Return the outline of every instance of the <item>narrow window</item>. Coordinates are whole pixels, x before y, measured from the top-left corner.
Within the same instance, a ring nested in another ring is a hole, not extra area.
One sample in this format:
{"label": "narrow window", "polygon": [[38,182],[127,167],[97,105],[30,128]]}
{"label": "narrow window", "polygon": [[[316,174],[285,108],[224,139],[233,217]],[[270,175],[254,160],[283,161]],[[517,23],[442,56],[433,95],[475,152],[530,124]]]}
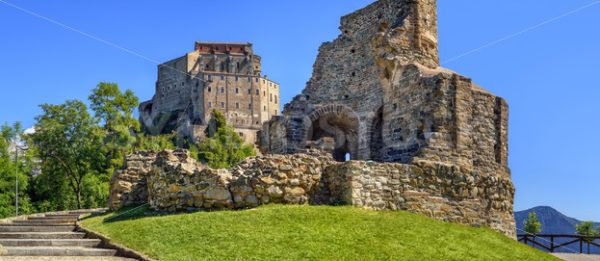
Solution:
{"label": "narrow window", "polygon": [[266,97],[266,91],[263,91],[263,97]]}
{"label": "narrow window", "polygon": [[279,96],[275,95],[275,103],[278,103],[278,97]]}
{"label": "narrow window", "polygon": [[208,105],[209,108],[212,108],[212,102],[209,102]]}
{"label": "narrow window", "polygon": [[252,104],[250,104],[252,103],[248,104],[248,109],[252,109]]}
{"label": "narrow window", "polygon": [[239,103],[236,103],[236,109],[239,109],[240,108]]}
{"label": "narrow window", "polygon": [[251,82],[251,77],[248,77],[248,82]]}
{"label": "narrow window", "polygon": [[225,79],[224,75],[221,75],[221,80],[224,80]]}
{"label": "narrow window", "polygon": [[239,81],[239,77],[237,75],[235,78],[235,81]]}
{"label": "narrow window", "polygon": [[208,80],[212,80],[212,75],[208,75]]}
{"label": "narrow window", "polygon": [[248,92],[248,94],[251,95],[251,89],[249,87]]}
{"label": "narrow window", "polygon": [[273,102],[273,96],[274,95],[270,94],[270,102]]}
{"label": "narrow window", "polygon": [[225,103],[223,102],[221,102],[221,108],[224,108],[225,107]]}
{"label": "narrow window", "polygon": [[259,82],[259,80],[260,79],[256,78],[256,82]]}
{"label": "narrow window", "polygon": [[264,110],[266,113],[267,109],[265,105],[263,110]]}
{"label": "narrow window", "polygon": [[208,87],[208,92],[211,92],[211,87]]}
{"label": "narrow window", "polygon": [[221,93],[224,93],[225,91],[224,87],[221,87]]}
{"label": "narrow window", "polygon": [[256,96],[259,96],[259,89],[256,89]]}
{"label": "narrow window", "polygon": [[236,88],[235,90],[236,94],[239,94],[239,88]]}

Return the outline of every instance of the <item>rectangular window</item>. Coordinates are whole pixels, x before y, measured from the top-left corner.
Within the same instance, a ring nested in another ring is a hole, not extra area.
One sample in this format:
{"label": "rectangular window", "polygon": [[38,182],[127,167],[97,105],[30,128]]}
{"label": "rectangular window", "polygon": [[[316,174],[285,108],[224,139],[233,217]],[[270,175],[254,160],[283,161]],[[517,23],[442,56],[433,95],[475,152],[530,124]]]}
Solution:
{"label": "rectangular window", "polygon": [[239,77],[237,75],[235,78],[235,81],[239,81]]}
{"label": "rectangular window", "polygon": [[212,108],[212,102],[208,102],[208,107],[211,108]]}
{"label": "rectangular window", "polygon": [[270,94],[270,102],[273,102],[273,96],[274,95]]}
{"label": "rectangular window", "polygon": [[239,88],[236,88],[235,90],[236,94],[239,94]]}
{"label": "rectangular window", "polygon": [[221,87],[220,91],[221,89],[221,93],[224,93],[225,91],[224,87]]}
{"label": "rectangular window", "polygon": [[221,80],[224,80],[225,79],[224,75],[221,75]]}
{"label": "rectangular window", "polygon": [[240,108],[239,103],[236,103],[236,109],[239,109]]}
{"label": "rectangular window", "polygon": [[265,105],[263,110],[264,110],[266,113],[267,109]]}
{"label": "rectangular window", "polygon": [[248,109],[252,109],[252,104],[250,104],[252,103],[248,104]]}
{"label": "rectangular window", "polygon": [[259,80],[260,79],[256,78],[256,82],[259,82]]}
{"label": "rectangular window", "polygon": [[248,77],[248,82],[251,82],[251,77]]}
{"label": "rectangular window", "polygon": [[278,97],[279,96],[275,95],[275,103],[278,103]]}
{"label": "rectangular window", "polygon": [[225,108],[225,103],[223,102],[221,102],[221,108]]}
{"label": "rectangular window", "polygon": [[248,89],[248,94],[251,95],[251,89]]}
{"label": "rectangular window", "polygon": [[259,89],[256,89],[256,96],[259,96]]}
{"label": "rectangular window", "polygon": [[208,80],[212,80],[212,76],[210,75],[207,76]]}

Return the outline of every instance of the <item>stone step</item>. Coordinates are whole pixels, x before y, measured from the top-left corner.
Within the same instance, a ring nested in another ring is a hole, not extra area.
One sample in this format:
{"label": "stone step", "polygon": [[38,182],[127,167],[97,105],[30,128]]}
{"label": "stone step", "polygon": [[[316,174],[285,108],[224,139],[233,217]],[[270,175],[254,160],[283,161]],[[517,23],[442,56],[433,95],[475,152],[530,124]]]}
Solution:
{"label": "stone step", "polygon": [[81,214],[52,214],[50,215],[45,215],[45,218],[79,218],[80,215],[81,217]]}
{"label": "stone step", "polygon": [[77,221],[78,219],[79,218],[69,217],[30,217],[26,220],[62,220],[73,221]]}
{"label": "stone step", "polygon": [[24,225],[75,225],[77,221],[71,220],[54,220],[50,219],[48,220],[19,220],[13,221],[13,224]]}
{"label": "stone step", "polygon": [[35,226],[27,225],[26,226],[14,224],[2,224],[4,225],[0,225],[0,232],[72,232],[75,230],[75,226],[51,226],[39,225]]}
{"label": "stone step", "polygon": [[10,256],[114,256],[117,251],[109,249],[88,248],[80,247],[5,247],[8,253],[5,255]]}
{"label": "stone step", "polygon": [[101,241],[97,239],[0,239],[0,245],[7,246],[19,247],[24,246],[57,246],[65,247],[70,246],[91,247],[95,247],[99,245]]}
{"label": "stone step", "polygon": [[58,256],[60,257],[54,256],[3,256],[0,260],[5,261],[137,261],[134,259],[124,258],[120,257],[104,256],[89,256],[85,257],[77,256]]}
{"label": "stone step", "polygon": [[0,233],[0,239],[81,239],[85,237],[85,233],[75,232],[6,232],[4,233]]}
{"label": "stone step", "polygon": [[30,247],[43,246],[66,247],[97,247],[102,242],[98,239],[0,239],[0,245],[7,247]]}

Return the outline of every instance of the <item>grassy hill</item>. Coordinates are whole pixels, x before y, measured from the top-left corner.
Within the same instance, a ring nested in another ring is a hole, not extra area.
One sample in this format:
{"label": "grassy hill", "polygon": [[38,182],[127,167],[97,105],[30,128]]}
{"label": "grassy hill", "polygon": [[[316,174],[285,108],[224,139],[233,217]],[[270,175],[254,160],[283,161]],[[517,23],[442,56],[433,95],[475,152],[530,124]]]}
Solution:
{"label": "grassy hill", "polygon": [[377,260],[558,260],[551,256],[516,242],[487,228],[475,228],[433,220],[424,216],[403,212],[379,212],[350,207],[304,206],[288,206],[274,205],[251,210],[237,211],[201,212],[160,216],[140,209],[114,219],[116,213],[87,219],[82,222],[82,226],[106,235],[117,242],[161,260]]}

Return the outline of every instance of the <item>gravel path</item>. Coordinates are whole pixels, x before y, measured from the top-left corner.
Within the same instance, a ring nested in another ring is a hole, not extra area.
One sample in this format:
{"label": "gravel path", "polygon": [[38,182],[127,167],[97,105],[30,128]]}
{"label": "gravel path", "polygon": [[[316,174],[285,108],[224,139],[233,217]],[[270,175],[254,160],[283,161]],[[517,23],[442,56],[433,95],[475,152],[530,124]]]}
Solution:
{"label": "gravel path", "polygon": [[574,254],[558,253],[554,253],[553,255],[564,260],[569,261],[600,261],[600,255],[586,255]]}

